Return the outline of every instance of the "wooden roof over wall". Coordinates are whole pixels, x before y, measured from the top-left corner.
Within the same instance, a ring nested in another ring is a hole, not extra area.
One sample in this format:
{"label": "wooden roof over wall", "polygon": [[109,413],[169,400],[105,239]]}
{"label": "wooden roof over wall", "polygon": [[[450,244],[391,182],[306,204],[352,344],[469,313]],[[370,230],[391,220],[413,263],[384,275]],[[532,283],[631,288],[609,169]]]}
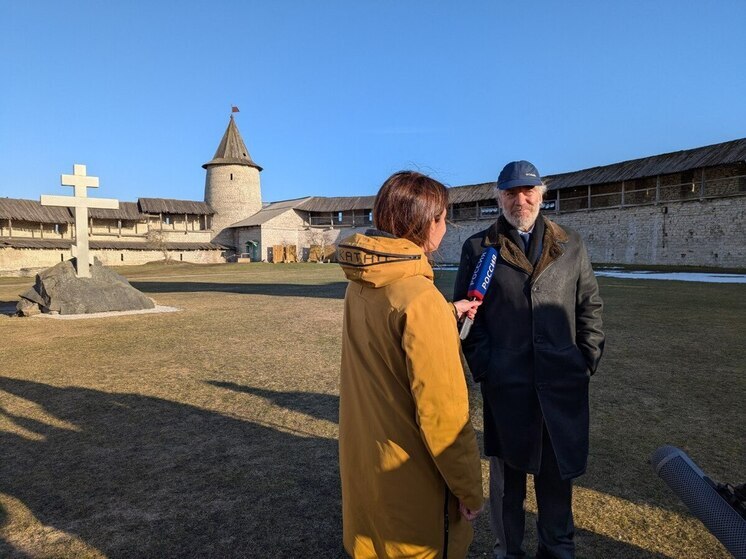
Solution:
{"label": "wooden roof over wall", "polygon": [[[746,138],[718,144],[643,158],[567,173],[545,176],[544,179],[550,190],[555,190],[580,186],[611,183],[645,177],[669,174],[707,167],[746,162]],[[295,209],[313,212],[332,212],[356,210],[369,210],[373,208],[375,196],[358,196],[354,197],[312,197],[296,206]],[[449,187],[449,204],[460,204],[494,200],[495,181],[470,185]]]}
{"label": "wooden roof over wall", "polygon": [[[35,239],[12,237],[0,237],[0,249],[7,247],[21,249],[69,249],[74,242],[69,239]],[[140,250],[161,251],[160,245],[147,242],[106,240],[89,240],[90,249],[127,250]],[[219,244],[206,242],[167,242],[163,244],[168,251],[209,250],[226,250],[225,246]]]}
{"label": "wooden roof over wall", "polygon": [[25,249],[69,249],[72,245],[72,241],[68,239],[37,239],[10,237],[0,237],[0,249],[8,247],[14,248]]}
{"label": "wooden roof over wall", "polygon": [[356,210],[369,210],[373,208],[375,196],[358,196],[354,197],[310,197],[294,209],[313,212],[332,212]]}
{"label": "wooden roof over wall", "polygon": [[158,198],[139,198],[138,202],[140,209],[143,213],[156,214],[162,213],[169,214],[213,215],[215,212],[206,202]]}
{"label": "wooden roof over wall", "polygon": [[448,189],[449,195],[449,204],[472,203],[495,198],[494,191],[496,184],[494,181],[488,183],[480,183],[475,185],[471,185],[458,187],[452,187]]}
{"label": "wooden roof over wall", "polygon": [[0,219],[9,219],[13,220],[52,224],[57,223],[73,223],[74,220],[68,208],[48,206],[42,206],[38,200],[15,199],[7,198],[0,198]]}
{"label": "wooden roof over wall", "polygon": [[[171,214],[211,215],[216,212],[205,202],[199,201],[179,200],[156,198],[141,198],[136,202],[119,202],[119,209],[109,209],[89,208],[89,216],[95,219],[134,221],[144,220],[147,213],[156,214],[162,213]],[[7,219],[39,223],[74,223],[73,213],[69,208],[49,206],[42,206],[38,200],[0,198],[0,219]]]}
{"label": "wooden roof over wall", "polygon": [[578,186],[612,183],[647,177],[677,173],[690,170],[742,162],[746,161],[746,137],[728,142],[653,156],[567,173],[546,176],[545,180],[550,190],[556,190]]}
{"label": "wooden roof over wall", "polygon": [[[91,249],[129,250],[161,250],[161,245],[148,242],[136,241],[96,240],[90,240],[89,242]],[[207,242],[166,242],[162,244],[166,249],[171,251],[188,250],[226,250],[225,246],[219,244]]]}
{"label": "wooden roof over wall", "polygon": [[118,209],[111,209],[89,208],[89,216],[95,219],[107,219],[129,221],[138,221],[144,219],[145,217],[139,210],[138,202],[121,202],[120,200]]}

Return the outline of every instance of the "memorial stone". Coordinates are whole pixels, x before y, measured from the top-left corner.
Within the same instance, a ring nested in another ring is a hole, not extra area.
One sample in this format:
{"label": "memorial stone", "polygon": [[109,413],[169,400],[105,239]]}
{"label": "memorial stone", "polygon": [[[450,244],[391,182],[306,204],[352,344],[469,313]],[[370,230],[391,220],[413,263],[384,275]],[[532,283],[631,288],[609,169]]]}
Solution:
{"label": "memorial stone", "polygon": [[155,307],[153,300],[131,286],[127,280],[112,270],[101,265],[99,260],[94,258],[94,265],[90,267],[90,278],[77,278],[73,261],[68,260],[37,274],[34,286],[21,296],[21,300],[17,306],[18,315],[29,316],[40,313],[58,313],[63,315],[151,309]]}

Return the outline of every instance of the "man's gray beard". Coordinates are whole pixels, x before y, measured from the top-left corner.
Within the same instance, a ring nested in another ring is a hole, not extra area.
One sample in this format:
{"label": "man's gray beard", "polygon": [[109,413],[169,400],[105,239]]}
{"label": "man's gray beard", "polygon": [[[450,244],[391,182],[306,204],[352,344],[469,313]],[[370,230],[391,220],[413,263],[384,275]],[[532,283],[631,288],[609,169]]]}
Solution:
{"label": "man's gray beard", "polygon": [[508,212],[504,212],[503,216],[504,215],[509,224],[521,231],[526,231],[530,230],[533,226],[535,222],[538,217],[540,208],[537,208],[535,212],[531,215],[526,217],[515,217]]}

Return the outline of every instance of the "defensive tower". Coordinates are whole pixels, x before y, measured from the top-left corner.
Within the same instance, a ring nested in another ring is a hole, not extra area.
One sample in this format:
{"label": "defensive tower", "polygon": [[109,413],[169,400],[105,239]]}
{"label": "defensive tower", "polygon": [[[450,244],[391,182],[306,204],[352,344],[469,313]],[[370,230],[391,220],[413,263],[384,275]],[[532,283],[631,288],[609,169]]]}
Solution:
{"label": "defensive tower", "polygon": [[216,213],[212,219],[213,241],[231,247],[235,246],[233,231],[227,227],[252,215],[262,209],[260,179],[259,173],[263,169],[253,161],[238,130],[232,114],[228,126],[212,160],[202,166],[206,169],[205,200]]}

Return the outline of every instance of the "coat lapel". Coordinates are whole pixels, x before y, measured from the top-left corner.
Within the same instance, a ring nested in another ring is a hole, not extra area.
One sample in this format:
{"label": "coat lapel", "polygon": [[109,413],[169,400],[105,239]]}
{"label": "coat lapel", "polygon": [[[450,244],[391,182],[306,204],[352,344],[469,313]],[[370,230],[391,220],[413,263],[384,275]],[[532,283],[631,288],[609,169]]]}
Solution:
{"label": "coat lapel", "polygon": [[565,250],[563,246],[568,240],[568,235],[560,226],[542,216],[545,227],[542,253],[532,275],[532,282],[535,282],[540,275],[545,270],[555,261],[564,254]]}
{"label": "coat lapel", "polygon": [[536,266],[532,265],[523,250],[512,238],[510,233],[512,228],[502,215],[490,228],[484,240],[484,246],[492,246],[498,249],[500,256],[505,262],[530,276],[533,283],[546,268],[547,268],[565,252],[562,245],[568,241],[567,233],[558,225],[540,215],[539,219],[543,220],[544,230],[542,251]]}
{"label": "coat lapel", "polygon": [[522,248],[517,245],[510,235],[511,227],[502,215],[496,222],[491,226],[485,239],[485,246],[493,246],[497,249],[500,256],[505,262],[530,276],[533,270],[533,266],[529,261]]}

